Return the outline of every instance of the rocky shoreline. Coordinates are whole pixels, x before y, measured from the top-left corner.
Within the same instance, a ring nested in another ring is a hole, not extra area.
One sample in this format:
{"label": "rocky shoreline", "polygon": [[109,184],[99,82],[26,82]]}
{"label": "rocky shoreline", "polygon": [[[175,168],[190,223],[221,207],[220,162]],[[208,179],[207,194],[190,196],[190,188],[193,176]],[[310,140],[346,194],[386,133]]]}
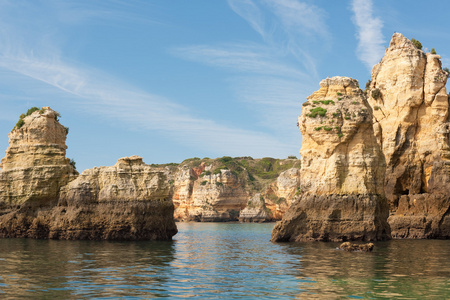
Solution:
{"label": "rocky shoreline", "polygon": [[135,156],[120,158],[114,166],[91,168],[78,174],[70,160],[65,157],[67,147],[65,143],[68,130],[57,121],[60,114],[48,107],[31,109],[21,117],[9,135],[9,146],[0,166],[0,237],[18,237],[66,239],[170,240],[177,232],[175,221],[190,221],[213,222],[221,221],[262,222],[279,220],[289,206],[294,195],[298,192],[300,160],[293,158],[282,160],[270,158],[256,159],[249,157],[236,158],[224,157],[216,159],[200,158],[188,159],[179,164],[146,165],[141,157]]}
{"label": "rocky shoreline", "polygon": [[305,103],[299,121],[299,126],[303,136],[301,155],[302,166],[300,183],[302,194],[272,231],[272,241],[331,240],[335,241],[362,240],[372,241],[393,238],[450,238],[450,144],[449,99],[445,85],[449,74],[442,69],[439,55],[424,52],[412,42],[399,33],[395,33],[380,63],[373,67],[372,76],[364,92],[360,89],[357,81],[347,77],[334,77],[323,80],[320,84],[320,89],[311,95]]}
{"label": "rocky shoreline", "polygon": [[450,140],[449,99],[445,86],[449,74],[442,69],[439,55],[424,52],[401,34],[395,33],[382,61],[373,68],[372,77],[363,92],[357,80],[347,77],[327,78],[320,82],[320,89],[307,98],[298,122],[303,138],[300,160],[295,157],[285,159],[240,157],[192,158],[177,164],[145,164],[140,156],[121,157],[114,166],[91,168],[79,174],[66,156],[68,129],[59,123],[59,114],[49,107],[33,108],[23,114],[9,135],[9,146],[0,165],[0,237],[20,237],[62,239],[153,240],[170,240],[177,232],[176,221],[220,222],[230,221],[249,222],[269,222],[279,220],[272,233],[272,241],[341,241],[356,240],[373,241],[394,238],[450,238]]}

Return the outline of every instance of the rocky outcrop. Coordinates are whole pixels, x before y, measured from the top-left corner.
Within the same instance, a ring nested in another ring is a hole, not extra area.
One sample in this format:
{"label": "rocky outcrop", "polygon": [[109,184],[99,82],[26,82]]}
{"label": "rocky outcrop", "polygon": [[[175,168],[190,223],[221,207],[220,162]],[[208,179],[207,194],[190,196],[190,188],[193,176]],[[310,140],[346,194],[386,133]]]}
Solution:
{"label": "rocky outcrop", "polygon": [[272,220],[281,220],[282,217],[294,200],[296,195],[300,193],[300,168],[290,168],[279,175],[275,182],[273,182],[270,186],[264,193],[265,207],[269,210],[270,214]]}
{"label": "rocky outcrop", "polygon": [[[0,183],[0,237],[21,237],[67,239],[116,239],[139,240],[169,240],[177,231],[174,220],[215,221],[238,221],[241,213],[252,201],[252,197],[258,192],[258,199],[264,199],[261,211],[245,210],[240,220],[258,222],[271,220],[285,212],[298,187],[299,163],[297,159],[280,160],[269,158],[258,159],[225,157],[216,159],[189,159],[181,164],[146,165],[140,156],[122,157],[114,166],[93,168],[78,174],[69,159],[65,157],[67,147],[65,142],[68,129],[58,122],[58,113],[47,107],[41,109],[33,108],[23,115],[10,134],[10,146],[1,162]],[[266,207],[266,203],[273,209],[274,213]]]}
{"label": "rocky outcrop", "polygon": [[240,210],[244,208],[247,204],[249,195],[245,190],[235,174],[234,174],[229,170],[220,170],[220,173],[202,176],[201,180],[197,180],[194,184],[192,196],[192,204],[195,208],[190,213],[190,218],[194,220],[205,221],[237,220]]}
{"label": "rocky outcrop", "polygon": [[[401,34],[395,32],[383,58],[373,69],[371,79],[364,95],[349,78],[333,78],[322,81],[320,90],[309,97],[299,122],[303,136],[301,182],[302,193],[273,231],[273,241],[304,240],[382,239],[389,236],[389,227],[393,238],[450,238],[450,143],[449,100],[445,86],[449,74],[442,69],[439,55],[424,52]],[[338,94],[341,105],[336,110],[334,93]],[[390,210],[387,218],[384,197]],[[362,105],[359,113],[356,105]]]}
{"label": "rocky outcrop", "polygon": [[450,154],[449,105],[447,92],[445,86],[448,74],[442,70],[439,55],[424,52],[416,47],[412,42],[399,33],[395,33],[381,62],[373,68],[368,100],[374,111],[373,115],[375,134],[386,158],[385,193],[389,202],[390,212],[389,221],[394,238],[450,238]]}
{"label": "rocky outcrop", "polygon": [[22,115],[18,124],[9,134],[9,146],[6,151],[6,156],[1,160],[0,185],[0,201],[4,208],[22,205],[26,203],[30,204],[34,203],[38,205],[56,199],[60,188],[68,182],[71,176],[78,174],[70,164],[70,160],[65,157],[67,147],[65,143],[68,130],[57,121],[58,113],[47,107],[41,109],[37,109],[33,112],[29,109],[28,116]]}
{"label": "rocky outcrop", "polygon": [[264,199],[259,192],[249,199],[247,206],[244,209],[240,211],[239,218],[239,222],[264,222],[269,220],[270,216],[265,205]]}
{"label": "rocky outcrop", "polygon": [[[248,157],[234,158],[226,157],[215,159],[189,159],[177,166],[171,168],[173,187],[173,200],[175,207],[175,219],[182,221],[218,222],[223,221],[252,221],[259,222],[280,219],[291,203],[294,196],[298,191],[299,181],[299,163],[297,159],[276,160],[271,158],[255,159]],[[251,204],[256,195],[260,195],[257,199],[263,199],[264,212],[259,211],[259,203],[257,210]]]}
{"label": "rocky outcrop", "polygon": [[0,237],[20,237],[66,239],[112,239],[135,240],[170,240],[177,231],[173,216],[174,207],[171,198],[171,187],[168,178],[167,170],[152,167],[143,163],[142,158],[135,156],[119,159],[115,166],[96,168],[84,171],[79,177],[65,155],[65,141],[68,130],[57,121],[58,114],[49,108],[43,108],[23,117],[10,134],[10,144],[6,157],[2,160],[0,176]]}
{"label": "rocky outcrop", "polygon": [[389,238],[389,227],[387,223],[388,209],[385,201],[383,185],[384,175],[384,158],[374,135],[372,125],[372,112],[363,93],[359,88],[357,81],[346,77],[334,77],[323,80],[320,84],[320,89],[309,97],[299,118],[299,126],[303,136],[301,155],[300,185],[301,193],[298,198],[291,206],[282,219],[275,227],[272,234],[272,241],[306,241],[310,240],[331,241],[360,240],[379,240]]}

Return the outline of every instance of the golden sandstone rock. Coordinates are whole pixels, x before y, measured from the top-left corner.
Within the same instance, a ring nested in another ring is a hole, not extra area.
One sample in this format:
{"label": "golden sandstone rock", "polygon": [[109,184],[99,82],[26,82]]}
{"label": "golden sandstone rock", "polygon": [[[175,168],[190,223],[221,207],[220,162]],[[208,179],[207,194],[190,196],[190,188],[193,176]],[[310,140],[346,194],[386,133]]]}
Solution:
{"label": "golden sandstone rock", "polygon": [[[203,166],[203,171],[199,174],[195,171],[196,167],[192,167],[189,163],[184,163],[171,170],[173,177],[173,199],[175,207],[175,219],[182,221],[200,221],[204,222],[219,221],[249,221],[262,222],[280,219],[289,206],[299,186],[299,168],[294,167],[281,172],[273,179],[250,178],[249,171],[244,166],[248,164],[255,165],[261,164],[265,159],[255,159],[247,158],[231,158],[232,170],[222,165],[220,159],[205,159],[196,161]],[[274,164],[284,164],[289,165],[299,164],[297,159],[276,160],[272,158]],[[262,204],[248,206],[258,194],[257,199],[263,198]],[[237,174],[239,169],[241,174]]]}
{"label": "golden sandstone rock", "polygon": [[272,236],[272,241],[300,241],[317,240],[326,241],[387,239],[389,235],[389,227],[387,223],[388,212],[383,193],[384,159],[373,132],[372,123],[372,113],[363,93],[359,88],[356,80],[345,77],[334,77],[323,80],[320,84],[320,89],[309,97],[299,118],[299,126],[303,136],[301,155],[300,186],[302,193],[298,200],[292,204],[280,223],[275,226]]}
{"label": "golden sandstone rock", "polygon": [[[450,187],[449,124],[448,120],[449,112],[448,96],[445,86],[448,74],[441,67],[440,56],[417,49],[407,38],[397,32],[393,37],[384,57],[373,69],[368,101],[374,109],[374,127],[386,160],[385,192],[390,208],[389,221],[393,237],[402,238],[421,238],[450,237]],[[373,98],[375,89],[379,91],[379,97]]]}
{"label": "golden sandstone rock", "polygon": [[19,128],[14,128],[9,134],[9,146],[6,152],[6,156],[1,160],[0,185],[0,201],[9,205],[21,205],[25,203],[44,202],[56,200],[60,187],[66,184],[77,173],[70,164],[70,160],[65,157],[67,147],[65,143],[68,130],[57,121],[57,113],[48,107],[44,107],[23,118],[24,125]]}
{"label": "golden sandstone rock", "polygon": [[57,113],[48,107],[36,111],[22,119],[24,124],[19,128],[15,127],[10,134],[10,146],[6,152],[6,157],[2,159],[0,178],[0,237],[21,237],[67,239],[114,239],[137,240],[170,240],[177,231],[173,216],[174,207],[170,195],[170,187],[167,177],[167,171],[153,168],[143,163],[142,158],[135,156],[119,159],[115,166],[86,169],[79,177],[65,156],[67,129],[57,122]]}
{"label": "golden sandstone rock", "polygon": [[450,149],[449,100],[445,86],[448,74],[442,70],[439,55],[424,52],[414,46],[412,42],[399,33],[395,33],[383,59],[373,68],[371,82],[365,95],[351,78],[335,77],[321,81],[321,88],[309,97],[299,119],[300,129],[303,135],[301,181],[302,195],[289,209],[281,222],[274,227],[272,241],[327,240],[377,240],[391,237],[398,238],[450,238]]}
{"label": "golden sandstone rock", "polygon": [[[46,107],[41,109],[33,108],[21,117],[17,125],[10,133],[10,144],[1,162],[0,183],[0,237],[21,237],[67,239],[169,240],[177,233],[174,217],[180,220],[215,221],[267,221],[282,215],[287,208],[289,201],[281,197],[291,197],[298,189],[298,168],[288,169],[291,165],[300,164],[296,159],[287,160],[240,158],[225,157],[221,159],[193,159],[181,165],[146,165],[141,157],[135,156],[120,158],[114,166],[92,168],[78,174],[65,155],[67,147],[65,143],[68,130],[58,122],[58,113]],[[278,181],[276,172],[264,180],[259,181],[249,174],[244,166],[252,166],[262,172],[261,166],[286,170]],[[273,215],[263,204],[262,209],[242,211],[257,191],[263,191],[264,197],[274,210]],[[218,169],[211,173],[213,167]],[[177,209],[174,215],[174,204]]]}

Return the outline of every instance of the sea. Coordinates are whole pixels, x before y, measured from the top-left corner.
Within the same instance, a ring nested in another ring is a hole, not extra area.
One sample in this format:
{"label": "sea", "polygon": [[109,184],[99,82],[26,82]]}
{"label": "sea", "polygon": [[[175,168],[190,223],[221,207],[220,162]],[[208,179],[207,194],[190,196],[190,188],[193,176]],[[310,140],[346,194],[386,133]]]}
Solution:
{"label": "sea", "polygon": [[394,240],[376,243],[373,252],[347,252],[337,249],[339,243],[310,242],[304,243],[270,243],[270,237],[274,223],[177,223],[179,232],[171,242],[81,241],[18,239],[0,239],[0,299],[149,299],[154,298],[189,299],[450,299],[450,240]]}

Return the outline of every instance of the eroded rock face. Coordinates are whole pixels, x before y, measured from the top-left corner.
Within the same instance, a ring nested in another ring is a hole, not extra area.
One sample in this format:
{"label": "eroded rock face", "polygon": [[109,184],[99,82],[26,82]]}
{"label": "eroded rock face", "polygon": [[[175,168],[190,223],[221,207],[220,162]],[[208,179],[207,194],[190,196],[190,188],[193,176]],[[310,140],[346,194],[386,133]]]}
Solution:
{"label": "eroded rock face", "polygon": [[54,215],[55,219],[48,231],[51,238],[77,239],[81,238],[98,239],[156,240],[170,240],[177,232],[173,214],[174,209],[171,196],[167,170],[154,168],[144,163],[141,157],[133,156],[119,159],[114,166],[89,169],[82,172],[77,178],[62,189],[58,202],[59,209],[65,209],[66,213]]}
{"label": "eroded rock face", "polygon": [[249,196],[243,185],[231,171],[227,170],[221,170],[220,173],[206,175],[198,177],[204,170],[210,171],[211,167],[203,163],[201,171],[196,172],[196,168],[189,168],[183,165],[176,173],[174,184],[174,194],[173,198],[176,206],[175,215],[175,219],[186,221],[216,222],[227,221],[238,221],[239,211],[246,206]]}
{"label": "eroded rock face", "polygon": [[249,199],[247,206],[244,209],[240,211],[239,218],[239,222],[263,222],[268,221],[270,217],[268,213],[266,208],[264,199],[259,192]]}
{"label": "eroded rock face", "polygon": [[0,176],[0,237],[20,237],[66,239],[111,239],[134,240],[170,240],[177,231],[173,216],[174,207],[171,198],[171,188],[166,169],[154,168],[143,163],[142,158],[136,156],[121,158],[113,167],[103,167],[86,170],[79,177],[65,156],[66,147],[65,142],[67,131],[57,120],[57,113],[47,107],[23,118],[23,125],[10,133],[10,144],[6,157],[2,160]]}
{"label": "eroded rock face", "polygon": [[205,221],[238,221],[239,211],[246,206],[249,196],[235,175],[230,170],[221,170],[221,172],[217,174],[213,174],[204,176],[199,180],[194,183],[192,198],[192,204],[196,209],[190,212],[190,218],[194,220]]}
{"label": "eroded rock face", "polygon": [[275,227],[272,234],[272,241],[299,241],[312,240],[333,241],[356,240],[377,240],[389,238],[389,227],[386,221],[388,213],[383,191],[384,169],[384,158],[374,136],[372,124],[372,112],[363,93],[359,88],[357,81],[346,77],[334,77],[323,80],[320,84],[320,89],[309,97],[299,118],[299,126],[303,136],[301,155],[300,186],[302,193],[297,201],[293,203],[281,221]]}
{"label": "eroded rock face", "polygon": [[393,237],[404,238],[421,238],[450,237],[450,180],[449,176],[450,168],[449,126],[448,117],[449,108],[447,92],[445,86],[448,74],[441,67],[440,56],[417,49],[409,40],[399,33],[395,33],[383,58],[373,69],[368,101],[373,109],[375,134],[386,158],[385,193],[389,202],[390,212],[389,222],[391,226]]}
{"label": "eroded rock face", "polygon": [[[280,172],[278,176],[272,179],[257,178],[249,173],[252,168],[248,163],[258,164],[263,160],[248,158],[230,158],[232,170],[222,165],[221,158],[216,159],[203,159],[197,168],[184,163],[171,170],[173,186],[173,199],[175,207],[175,219],[181,221],[194,221],[209,222],[236,221],[240,220],[257,222],[279,220],[288,208],[298,190],[299,185],[300,169],[295,167]],[[259,208],[256,210],[249,206],[256,194],[263,198],[264,213],[259,213]],[[286,164],[290,166],[298,164],[298,160],[288,159],[284,161],[280,160],[280,165]],[[248,207],[250,210],[242,211]],[[249,167],[248,171],[244,166]]]}
{"label": "eroded rock face", "polygon": [[6,152],[6,156],[1,160],[0,185],[0,201],[5,206],[19,206],[25,203],[45,203],[49,201],[53,201],[57,198],[60,187],[68,183],[69,179],[78,173],[70,164],[70,160],[65,157],[67,147],[65,143],[68,130],[57,121],[57,113],[48,107],[44,107],[23,118],[23,125],[19,128],[15,127],[9,134],[9,146]]}
{"label": "eroded rock face", "polygon": [[276,180],[270,185],[268,189],[263,192],[264,203],[266,208],[270,211],[269,217],[271,217],[270,220],[280,220],[293,202],[296,197],[300,192],[300,168],[290,168],[280,174]]}

